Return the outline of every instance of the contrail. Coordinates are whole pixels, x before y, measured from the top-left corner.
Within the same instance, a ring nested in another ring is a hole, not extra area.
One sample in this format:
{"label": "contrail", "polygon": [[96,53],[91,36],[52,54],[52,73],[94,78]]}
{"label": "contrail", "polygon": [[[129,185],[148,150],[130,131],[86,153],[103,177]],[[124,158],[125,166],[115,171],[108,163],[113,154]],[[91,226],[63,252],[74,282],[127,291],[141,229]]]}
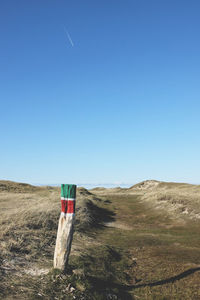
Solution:
{"label": "contrail", "polygon": [[68,32],[64,26],[64,30],[70,43],[73,48],[74,46],[74,44]]}

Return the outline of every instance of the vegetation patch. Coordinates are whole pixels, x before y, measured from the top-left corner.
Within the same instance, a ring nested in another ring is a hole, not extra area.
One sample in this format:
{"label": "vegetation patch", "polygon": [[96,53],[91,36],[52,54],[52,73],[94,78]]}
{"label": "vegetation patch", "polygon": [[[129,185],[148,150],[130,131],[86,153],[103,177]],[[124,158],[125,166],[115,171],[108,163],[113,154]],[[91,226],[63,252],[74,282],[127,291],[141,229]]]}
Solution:
{"label": "vegetation patch", "polygon": [[[192,207],[194,214],[198,213],[198,207],[196,210],[197,188],[185,185],[163,184],[157,182],[145,183],[129,189],[97,189],[89,191],[83,188],[78,189],[77,198],[75,232],[67,271],[64,275],[58,270],[52,269],[54,251],[60,208],[60,195],[59,188],[49,187],[36,187],[13,184],[9,187],[9,183],[3,183],[0,194],[0,207],[1,219],[0,244],[1,248],[0,259],[0,294],[6,299],[92,299],[96,300],[113,299],[180,299],[193,300],[200,299],[199,285],[200,279],[200,243],[199,239],[200,231],[199,220],[176,210],[176,215],[168,210],[164,211],[164,206],[158,207],[157,203],[167,203],[173,205],[170,195],[178,189],[175,200],[191,192],[191,197],[188,204],[183,200],[184,205]],[[156,194],[164,195],[159,201],[154,198]]]}

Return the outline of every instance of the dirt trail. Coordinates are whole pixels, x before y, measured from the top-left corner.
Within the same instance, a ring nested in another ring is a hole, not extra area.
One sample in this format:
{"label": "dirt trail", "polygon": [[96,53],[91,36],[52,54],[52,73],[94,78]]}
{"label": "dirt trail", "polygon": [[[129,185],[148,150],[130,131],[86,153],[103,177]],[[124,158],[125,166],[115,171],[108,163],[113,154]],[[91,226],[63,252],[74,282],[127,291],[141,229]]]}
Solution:
{"label": "dirt trail", "polygon": [[97,238],[107,244],[117,247],[122,248],[126,247],[134,262],[133,267],[129,269],[129,274],[132,278],[134,285],[133,292],[135,289],[135,300],[137,297],[144,297],[144,290],[148,299],[153,299],[154,296],[162,297],[163,293],[172,299],[178,294],[181,299],[200,299],[200,292],[197,286],[197,282],[200,282],[200,270],[199,266],[200,256],[200,241],[198,237],[200,233],[199,225],[195,222],[178,219],[164,215],[162,210],[158,210],[144,203],[139,195],[125,195],[114,193],[109,193],[106,198],[108,201],[107,208],[112,210],[115,214],[115,221],[107,223],[104,231],[99,233]]}

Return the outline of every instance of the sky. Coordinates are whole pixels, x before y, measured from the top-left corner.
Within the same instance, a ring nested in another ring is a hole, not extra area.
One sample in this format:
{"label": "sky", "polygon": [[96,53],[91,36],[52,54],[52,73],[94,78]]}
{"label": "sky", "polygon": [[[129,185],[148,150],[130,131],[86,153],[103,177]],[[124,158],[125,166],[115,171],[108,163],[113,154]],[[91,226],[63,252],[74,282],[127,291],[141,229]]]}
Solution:
{"label": "sky", "polygon": [[149,179],[200,184],[200,141],[199,137],[200,129],[200,0],[108,0],[75,0],[71,1],[63,0],[1,0],[0,5],[0,124],[1,131],[0,146],[0,179],[37,184],[58,184],[62,183],[89,184],[132,184]]}

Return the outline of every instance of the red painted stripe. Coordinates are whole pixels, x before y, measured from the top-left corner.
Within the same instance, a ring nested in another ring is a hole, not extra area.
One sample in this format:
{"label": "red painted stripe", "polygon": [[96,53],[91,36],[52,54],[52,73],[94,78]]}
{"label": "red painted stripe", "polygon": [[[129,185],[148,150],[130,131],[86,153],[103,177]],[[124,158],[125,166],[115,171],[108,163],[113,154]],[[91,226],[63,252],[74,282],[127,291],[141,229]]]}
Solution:
{"label": "red painted stripe", "polygon": [[62,212],[66,213],[67,211],[67,201],[65,200],[61,200],[61,212]]}
{"label": "red painted stripe", "polygon": [[66,213],[75,213],[75,201],[71,200],[61,200],[61,212]]}
{"label": "red painted stripe", "polygon": [[67,213],[74,213],[75,212],[74,207],[74,201],[70,201],[70,199],[68,202]]}

